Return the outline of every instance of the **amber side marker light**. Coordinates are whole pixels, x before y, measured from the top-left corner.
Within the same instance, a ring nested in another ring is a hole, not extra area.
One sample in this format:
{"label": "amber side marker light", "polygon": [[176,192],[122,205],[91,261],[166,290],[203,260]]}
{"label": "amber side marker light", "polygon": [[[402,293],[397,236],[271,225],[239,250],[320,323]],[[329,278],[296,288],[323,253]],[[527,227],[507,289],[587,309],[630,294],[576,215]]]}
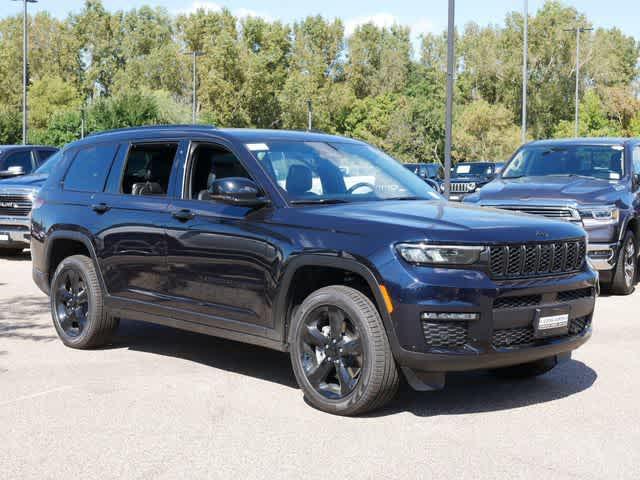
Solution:
{"label": "amber side marker light", "polygon": [[379,288],[385,303],[385,305],[389,314],[391,314],[392,313],[394,309],[392,301],[390,296],[385,286],[380,284]]}

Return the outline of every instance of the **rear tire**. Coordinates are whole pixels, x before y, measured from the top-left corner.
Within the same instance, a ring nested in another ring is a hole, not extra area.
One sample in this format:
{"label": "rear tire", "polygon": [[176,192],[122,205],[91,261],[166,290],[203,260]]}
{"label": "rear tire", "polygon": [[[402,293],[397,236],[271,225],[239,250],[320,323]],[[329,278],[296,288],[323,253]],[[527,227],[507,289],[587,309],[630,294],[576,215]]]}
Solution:
{"label": "rear tire", "polygon": [[51,284],[50,300],[53,323],[60,338],[64,344],[72,348],[85,349],[98,347],[107,344],[112,334],[119,324],[118,319],[107,314],[103,305],[103,292],[92,260],[88,257],[81,255],[76,255],[64,259],[59,265],[54,274]]}
{"label": "rear tire", "polygon": [[634,290],[637,277],[637,267],[638,263],[637,254],[637,240],[631,231],[627,231],[624,237],[615,268],[613,278],[609,289],[612,294],[619,295],[630,295]]}
{"label": "rear tire", "polygon": [[555,356],[545,358],[535,361],[523,364],[500,368],[492,370],[491,373],[498,377],[506,379],[526,379],[542,375],[552,370],[557,364],[557,360]]}
{"label": "rear tire", "polygon": [[357,415],[382,407],[394,397],[399,385],[399,375],[380,315],[373,303],[362,293],[352,288],[343,286],[330,286],[318,290],[309,295],[295,313],[291,328],[291,359],[294,373],[307,401],[317,409],[337,415]]}

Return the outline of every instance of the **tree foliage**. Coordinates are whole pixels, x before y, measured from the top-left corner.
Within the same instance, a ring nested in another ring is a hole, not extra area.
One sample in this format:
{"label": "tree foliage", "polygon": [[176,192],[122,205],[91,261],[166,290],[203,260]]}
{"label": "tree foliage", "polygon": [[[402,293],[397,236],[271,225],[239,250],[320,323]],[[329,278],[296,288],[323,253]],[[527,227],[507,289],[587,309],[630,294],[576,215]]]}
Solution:
{"label": "tree foliage", "polygon": [[[415,52],[410,29],[399,24],[382,28],[370,23],[359,26],[347,37],[342,20],[311,16],[290,24],[253,17],[236,18],[229,10],[202,10],[174,16],[161,8],[146,6],[126,11],[108,11],[100,0],[85,0],[81,8],[62,20],[41,12],[30,18],[30,140],[59,145],[79,137],[82,123],[86,132],[115,127],[160,123],[188,122],[191,117],[193,51],[201,52],[197,59],[197,120],[222,126],[306,129],[310,104],[314,129],[363,138],[405,161],[443,161],[446,64],[446,33],[424,34]],[[510,11],[500,26],[470,23],[455,31],[457,48],[453,157],[458,160],[503,159],[518,145],[521,101],[523,15]],[[576,35],[566,29],[593,23],[577,10],[556,0],[549,0],[530,18],[528,138],[573,135]],[[638,99],[638,41],[615,28],[598,28],[581,35],[581,135],[640,135],[640,103]],[[18,142],[21,134],[22,18],[16,16],[0,19],[0,143]]]}

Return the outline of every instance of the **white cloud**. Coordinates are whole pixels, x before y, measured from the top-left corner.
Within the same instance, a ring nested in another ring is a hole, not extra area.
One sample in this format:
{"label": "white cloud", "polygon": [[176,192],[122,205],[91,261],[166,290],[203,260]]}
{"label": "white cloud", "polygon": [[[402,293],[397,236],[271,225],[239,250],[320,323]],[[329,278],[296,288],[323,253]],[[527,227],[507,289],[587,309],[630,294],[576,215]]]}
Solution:
{"label": "white cloud", "polygon": [[241,19],[249,17],[258,17],[263,19],[267,21],[273,21],[274,19],[270,15],[261,13],[254,10],[241,7],[233,10],[233,14],[237,17]]}
{"label": "white cloud", "polygon": [[386,13],[378,13],[371,15],[358,17],[345,21],[345,35],[348,36],[352,35],[359,26],[371,23],[378,27],[387,27],[387,28],[399,23],[398,18],[392,14]]}
{"label": "white cloud", "polygon": [[209,1],[193,1],[190,6],[185,8],[177,9],[176,13],[187,14],[195,13],[199,10],[202,10],[210,12],[218,12],[222,10],[222,6],[217,3]]}
{"label": "white cloud", "polygon": [[[203,10],[207,12],[220,12],[225,6],[215,2],[209,1],[195,0],[187,8],[177,9],[174,13],[181,14],[191,14],[195,13],[199,10]],[[263,14],[254,10],[240,7],[232,10],[232,14],[239,19],[243,19],[249,17],[259,17],[272,22],[272,17],[266,14]]]}

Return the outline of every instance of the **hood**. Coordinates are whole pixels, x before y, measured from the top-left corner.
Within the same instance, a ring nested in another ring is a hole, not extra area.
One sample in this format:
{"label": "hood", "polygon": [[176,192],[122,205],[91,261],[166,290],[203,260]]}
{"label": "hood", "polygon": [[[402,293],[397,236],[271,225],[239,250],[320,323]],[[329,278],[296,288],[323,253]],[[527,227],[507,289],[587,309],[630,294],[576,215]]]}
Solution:
{"label": "hood", "polygon": [[365,237],[373,243],[377,240],[383,240],[387,243],[392,242],[425,240],[444,243],[488,244],[515,243],[582,238],[585,234],[581,227],[567,222],[561,222],[548,219],[494,209],[475,207],[457,203],[435,200],[433,201],[383,201],[283,209],[282,214],[287,216],[283,223],[315,229],[328,230]]}
{"label": "hood", "polygon": [[546,177],[526,177],[515,179],[506,179],[498,178],[486,185],[477,195],[477,202],[483,205],[503,205],[509,202],[525,202],[532,205],[541,204],[560,204],[565,205],[572,204],[577,206],[610,203],[615,203],[620,197],[625,188],[623,183],[592,178],[576,177],[544,176]]}
{"label": "hood", "polygon": [[22,176],[9,178],[0,180],[0,189],[7,188],[30,189],[38,189],[42,187],[49,175],[43,174],[31,174]]}

